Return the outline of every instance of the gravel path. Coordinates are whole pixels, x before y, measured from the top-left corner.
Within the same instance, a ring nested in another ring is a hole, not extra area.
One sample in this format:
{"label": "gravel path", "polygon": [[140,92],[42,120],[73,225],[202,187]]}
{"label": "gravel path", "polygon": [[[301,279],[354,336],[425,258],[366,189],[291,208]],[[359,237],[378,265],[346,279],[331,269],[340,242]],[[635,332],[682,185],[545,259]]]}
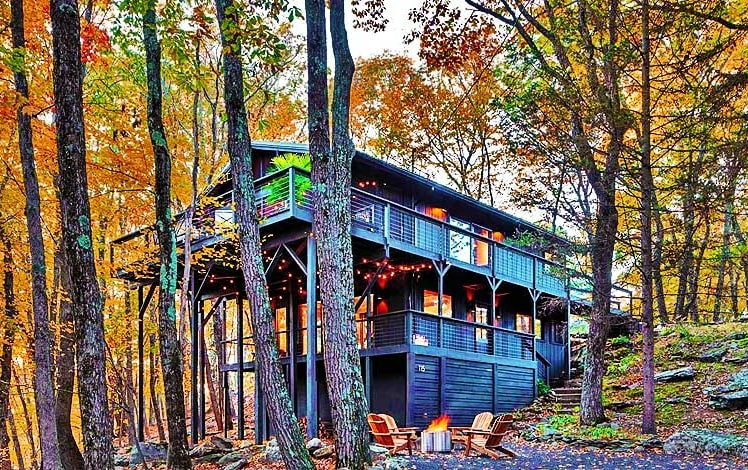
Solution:
{"label": "gravel path", "polygon": [[671,470],[726,469],[735,470],[748,468],[748,463],[731,460],[667,455],[656,451],[636,452],[614,452],[598,450],[587,451],[558,444],[508,444],[507,447],[521,455],[515,459],[503,458],[495,461],[485,457],[475,457],[465,458],[462,451],[449,454],[420,454],[405,458],[412,469],[423,470],[462,469],[467,470],[502,469],[531,469],[535,470],[576,469],[622,470],[627,469],[662,469]]}

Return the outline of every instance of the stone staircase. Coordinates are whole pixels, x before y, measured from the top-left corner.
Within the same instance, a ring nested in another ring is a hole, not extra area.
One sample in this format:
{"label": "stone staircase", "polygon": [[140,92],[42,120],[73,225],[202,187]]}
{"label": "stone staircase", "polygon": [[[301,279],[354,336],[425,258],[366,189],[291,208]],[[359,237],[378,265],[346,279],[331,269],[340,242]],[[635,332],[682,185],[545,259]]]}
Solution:
{"label": "stone staircase", "polygon": [[568,414],[572,414],[580,404],[581,398],[581,387],[575,384],[565,384],[564,386],[552,389],[552,394],[554,397],[556,402],[561,405],[560,413]]}

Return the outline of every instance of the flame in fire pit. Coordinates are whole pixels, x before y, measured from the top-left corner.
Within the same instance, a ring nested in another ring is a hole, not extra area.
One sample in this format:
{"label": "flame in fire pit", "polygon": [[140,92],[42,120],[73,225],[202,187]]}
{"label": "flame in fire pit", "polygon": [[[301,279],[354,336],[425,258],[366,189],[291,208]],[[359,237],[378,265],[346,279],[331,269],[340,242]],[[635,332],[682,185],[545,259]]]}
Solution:
{"label": "flame in fire pit", "polygon": [[432,421],[425,431],[428,432],[443,432],[448,430],[449,420],[450,422],[450,417],[446,414],[438,417]]}

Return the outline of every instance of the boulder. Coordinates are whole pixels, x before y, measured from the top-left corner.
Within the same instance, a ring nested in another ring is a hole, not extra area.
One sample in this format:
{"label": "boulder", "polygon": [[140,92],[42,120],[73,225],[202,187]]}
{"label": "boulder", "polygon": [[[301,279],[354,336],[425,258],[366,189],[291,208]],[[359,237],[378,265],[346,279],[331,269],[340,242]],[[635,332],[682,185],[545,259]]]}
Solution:
{"label": "boulder", "polygon": [[307,450],[311,453],[315,452],[315,451],[324,447],[324,443],[318,438],[311,438],[306,444],[306,446]]}
{"label": "boulder", "polygon": [[237,461],[244,460],[247,455],[244,451],[238,450],[225,454],[216,462],[220,465],[226,465]]}
{"label": "boulder", "polygon": [[727,347],[723,345],[710,349],[703,353],[697,358],[701,362],[705,362],[710,363],[715,362],[719,362],[722,358],[727,352]]}
{"label": "boulder", "polygon": [[[129,464],[131,467],[146,462],[165,461],[167,457],[167,449],[165,445],[147,442],[143,442],[138,446],[133,446],[130,453]],[[140,452],[140,451],[142,451],[142,456]]]}
{"label": "boulder", "polygon": [[312,456],[317,459],[323,459],[331,457],[335,454],[332,448],[328,446],[324,447],[320,448],[313,452]]}
{"label": "boulder", "polygon": [[742,332],[733,332],[725,338],[728,341],[735,341],[744,339],[748,338],[748,333]]}
{"label": "boulder", "polygon": [[694,370],[692,366],[688,366],[682,368],[665,371],[655,374],[654,378],[656,382],[671,382],[691,380],[693,379],[695,374]]}
{"label": "boulder", "polygon": [[725,384],[717,387],[704,389],[709,399],[708,405],[716,409],[728,409],[732,410],[748,408],[748,368],[743,368],[731,377],[729,381]]}
{"label": "boulder", "polygon": [[208,441],[204,441],[192,448],[189,452],[190,457],[197,458],[195,457],[200,457],[221,452],[212,442]]}
{"label": "boulder", "polygon": [[282,456],[277,442],[274,438],[267,443],[262,454],[262,458],[265,462],[270,463],[278,463],[282,461]]}
{"label": "boulder", "polygon": [[218,435],[214,435],[210,437],[210,442],[217,448],[224,451],[231,450],[233,447],[233,443],[231,440]]}
{"label": "boulder", "polygon": [[243,468],[248,462],[247,460],[243,459],[242,459],[228,465],[224,467],[224,470],[239,470]]}
{"label": "boulder", "polygon": [[671,435],[665,442],[663,448],[666,453],[673,454],[690,454],[698,456],[705,454],[710,454],[725,457],[744,457],[748,452],[748,438],[729,434],[720,433],[704,429],[688,429]]}

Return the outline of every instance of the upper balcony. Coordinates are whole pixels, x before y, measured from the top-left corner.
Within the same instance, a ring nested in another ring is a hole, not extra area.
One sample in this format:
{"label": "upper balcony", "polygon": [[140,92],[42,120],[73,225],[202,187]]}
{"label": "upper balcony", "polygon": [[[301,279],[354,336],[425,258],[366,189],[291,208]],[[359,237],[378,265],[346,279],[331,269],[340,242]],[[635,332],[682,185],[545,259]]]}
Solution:
{"label": "upper balcony", "polygon": [[[442,260],[456,267],[483,274],[559,297],[569,296],[575,300],[585,301],[589,299],[590,285],[588,278],[540,255],[491,238],[488,232],[478,233],[458,224],[443,221],[353,187],[351,197],[352,235],[393,249],[435,260]],[[308,173],[293,167],[257,179],[255,183],[257,209],[262,228],[290,219],[300,220],[311,224],[313,220],[310,177]],[[219,244],[234,235],[233,193],[229,191],[223,194],[211,197],[211,202],[194,221],[191,237],[193,250]],[[157,253],[156,237],[152,229],[145,229],[113,241],[111,248],[112,259],[118,261],[117,275],[123,277],[137,277],[137,273],[157,273],[155,258],[147,258],[146,253]],[[613,308],[619,308],[630,299],[630,292],[614,287]],[[182,216],[177,222],[177,240],[181,244],[185,237],[184,220]]]}

